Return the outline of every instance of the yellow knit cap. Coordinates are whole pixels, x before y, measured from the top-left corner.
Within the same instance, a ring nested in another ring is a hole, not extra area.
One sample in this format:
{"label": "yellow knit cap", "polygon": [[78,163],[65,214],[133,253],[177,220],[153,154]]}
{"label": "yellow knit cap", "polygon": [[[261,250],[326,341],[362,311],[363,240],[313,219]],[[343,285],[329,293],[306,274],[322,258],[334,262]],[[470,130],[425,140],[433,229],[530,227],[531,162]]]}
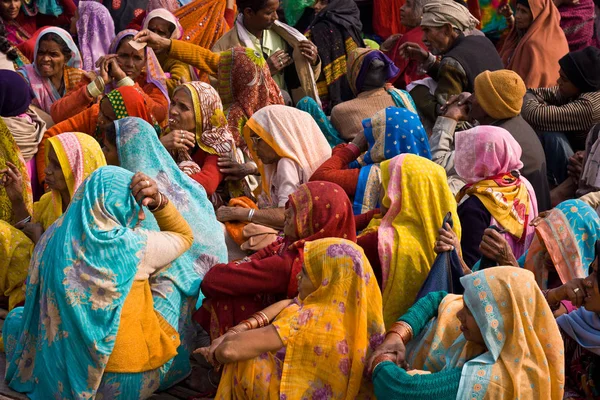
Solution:
{"label": "yellow knit cap", "polygon": [[521,111],[524,96],[526,92],[526,87],[522,79],[516,72],[509,70],[499,70],[494,72],[486,71],[482,72],[476,77],[474,82],[475,96],[478,102],[486,113],[493,118],[498,119],[505,119],[512,118],[518,115]]}

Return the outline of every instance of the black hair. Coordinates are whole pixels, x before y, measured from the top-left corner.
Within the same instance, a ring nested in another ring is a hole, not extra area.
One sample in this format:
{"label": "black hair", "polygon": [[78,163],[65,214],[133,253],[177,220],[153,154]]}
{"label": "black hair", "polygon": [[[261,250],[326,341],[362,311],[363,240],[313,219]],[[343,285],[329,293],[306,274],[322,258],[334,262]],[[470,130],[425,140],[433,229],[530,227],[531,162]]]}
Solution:
{"label": "black hair", "polygon": [[114,122],[109,124],[104,128],[104,136],[107,141],[112,145],[116,147],[116,135],[117,137],[116,126]]}
{"label": "black hair", "polygon": [[127,35],[122,38],[117,46],[118,47],[114,50],[117,52],[119,51],[120,47],[126,43],[130,42],[134,37],[134,35]]}
{"label": "black hair", "polygon": [[64,56],[66,60],[70,60],[72,56],[72,51],[64,40],[57,34],[53,32],[50,32],[43,35],[39,40],[40,43],[46,41],[52,41],[58,44],[60,48],[61,52]]}
{"label": "black hair", "polygon": [[256,13],[257,12],[262,9],[266,8],[267,5],[269,0],[236,0],[236,2],[238,9],[240,13],[243,13],[246,8],[249,8]]}
{"label": "black hair", "polygon": [[7,56],[8,60],[13,61],[18,58],[18,53],[15,47],[13,47],[6,37],[6,31],[4,23],[0,17],[0,51]]}

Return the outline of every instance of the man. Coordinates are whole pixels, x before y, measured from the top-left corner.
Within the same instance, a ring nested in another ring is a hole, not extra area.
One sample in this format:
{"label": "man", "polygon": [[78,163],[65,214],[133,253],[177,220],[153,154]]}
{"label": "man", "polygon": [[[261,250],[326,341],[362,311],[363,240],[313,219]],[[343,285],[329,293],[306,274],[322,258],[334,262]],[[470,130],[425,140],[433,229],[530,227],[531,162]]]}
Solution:
{"label": "man", "polygon": [[502,62],[493,44],[485,36],[475,35],[466,36],[464,32],[473,30],[479,21],[472,16],[466,7],[452,0],[433,0],[425,4],[421,24],[423,32],[423,41],[431,53],[424,50],[416,43],[404,43],[398,50],[406,56],[421,63],[423,68],[434,81],[429,86],[419,85],[410,91],[425,124],[432,125],[440,114],[440,109],[449,97],[464,92],[472,92],[475,77],[485,70],[495,71],[503,68]]}
{"label": "man", "polygon": [[442,109],[445,114],[437,119],[430,142],[432,154],[432,160],[446,169],[453,192],[457,193],[465,183],[457,176],[454,166],[454,133],[458,123],[463,120],[484,125],[493,125],[504,128],[512,135],[522,148],[521,160],[524,165],[520,173],[532,184],[535,191],[540,212],[551,208],[549,187],[546,175],[546,163],[544,151],[535,131],[519,114],[521,109],[526,89],[524,82],[514,71],[506,70],[493,71],[485,71],[476,77],[474,83],[474,93],[463,93],[459,96],[453,96]]}
{"label": "man", "polygon": [[570,158],[576,151],[584,149],[587,135],[591,128],[600,121],[600,49],[591,46],[579,51],[569,53],[559,60],[560,68],[558,86],[548,88],[530,89],[525,97],[522,113],[524,119],[538,132],[546,153],[549,176],[550,182],[557,186],[567,179],[568,175],[567,168]]}
{"label": "man", "polygon": [[[211,51],[219,52],[240,46],[254,49],[266,59],[272,76],[281,90],[289,92],[295,103],[307,95],[320,102],[316,90],[316,80],[320,74],[321,65],[316,46],[295,29],[278,21],[277,11],[279,7],[279,0],[237,0],[237,4],[240,14],[232,29],[219,39]],[[294,63],[296,71],[287,68]]]}

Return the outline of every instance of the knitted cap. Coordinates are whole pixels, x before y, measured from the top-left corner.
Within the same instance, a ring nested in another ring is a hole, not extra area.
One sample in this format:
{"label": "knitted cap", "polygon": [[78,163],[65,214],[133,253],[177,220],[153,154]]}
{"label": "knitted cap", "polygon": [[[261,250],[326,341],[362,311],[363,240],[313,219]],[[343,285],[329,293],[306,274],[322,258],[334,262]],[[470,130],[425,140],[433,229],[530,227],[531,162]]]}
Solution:
{"label": "knitted cap", "polygon": [[499,70],[492,72],[488,70],[481,73],[477,76],[474,82],[475,96],[478,102],[486,113],[493,118],[498,119],[506,119],[515,117],[520,113],[523,102],[523,98],[526,92],[526,87],[522,79],[516,72],[509,70]]}
{"label": "knitted cap", "polygon": [[598,68],[600,64],[600,49],[590,46],[582,50],[569,53],[559,60],[559,65],[570,81],[580,90],[585,93],[592,92],[600,90],[600,72]]}

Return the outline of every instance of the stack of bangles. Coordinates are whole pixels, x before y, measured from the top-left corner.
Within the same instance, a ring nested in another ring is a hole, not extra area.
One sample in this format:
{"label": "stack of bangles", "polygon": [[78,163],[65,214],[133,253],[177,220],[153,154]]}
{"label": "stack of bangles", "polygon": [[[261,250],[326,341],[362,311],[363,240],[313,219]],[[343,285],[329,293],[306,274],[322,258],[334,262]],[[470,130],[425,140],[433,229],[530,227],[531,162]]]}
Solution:
{"label": "stack of bangles", "polygon": [[[251,330],[257,328],[261,328],[269,325],[269,319],[265,313],[261,311],[259,311],[248,318],[248,319],[241,322],[240,325],[243,325],[247,327],[247,330]],[[226,332],[230,332],[234,334],[240,333],[241,332],[234,328],[231,328]],[[256,325],[255,327],[252,320],[256,321]]]}
{"label": "stack of bangles", "polygon": [[[392,325],[386,334],[386,337],[393,334],[399,336],[405,346],[412,338],[413,334],[412,327],[407,323],[403,321],[398,321]],[[381,363],[387,361],[396,362],[396,355],[389,353],[384,353],[375,358],[373,362],[374,366],[372,370],[375,371],[376,367]]]}
{"label": "stack of bangles", "polygon": [[161,192],[158,192],[159,197],[159,201],[157,206],[153,208],[147,208],[152,212],[156,212],[161,210],[164,209],[169,202],[168,197],[164,196]]}

